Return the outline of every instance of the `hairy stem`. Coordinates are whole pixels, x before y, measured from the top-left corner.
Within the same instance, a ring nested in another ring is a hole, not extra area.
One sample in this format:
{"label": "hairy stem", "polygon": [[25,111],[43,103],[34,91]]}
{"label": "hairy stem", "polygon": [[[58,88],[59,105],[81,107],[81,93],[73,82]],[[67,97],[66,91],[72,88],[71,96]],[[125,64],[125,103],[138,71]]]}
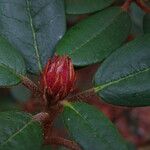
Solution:
{"label": "hairy stem", "polygon": [[68,100],[72,100],[70,101],[77,99],[83,99],[91,96],[95,94],[95,88],[91,88],[91,89],[86,90],[75,94],[67,97],[66,99]]}
{"label": "hairy stem", "polygon": [[62,105],[57,105],[55,106],[49,107],[47,110],[47,112],[49,113],[50,119],[49,117],[50,126],[52,127],[55,120],[63,110],[63,109]]}
{"label": "hairy stem", "polygon": [[47,141],[47,144],[58,145],[63,145],[63,146],[72,150],[81,150],[80,146],[76,143],[72,141],[65,139],[61,137],[51,137],[49,141],[48,143]]}
{"label": "hairy stem", "polygon": [[135,0],[135,1],[140,8],[147,13],[150,13],[150,7],[145,4],[142,0]]}
{"label": "hairy stem", "polygon": [[28,78],[26,77],[22,77],[22,84],[32,91],[34,95],[38,96],[42,96],[42,92],[41,91],[35,83]]}
{"label": "hairy stem", "polygon": [[129,8],[131,3],[132,3],[133,0],[126,0],[122,7],[123,10],[128,11]]}

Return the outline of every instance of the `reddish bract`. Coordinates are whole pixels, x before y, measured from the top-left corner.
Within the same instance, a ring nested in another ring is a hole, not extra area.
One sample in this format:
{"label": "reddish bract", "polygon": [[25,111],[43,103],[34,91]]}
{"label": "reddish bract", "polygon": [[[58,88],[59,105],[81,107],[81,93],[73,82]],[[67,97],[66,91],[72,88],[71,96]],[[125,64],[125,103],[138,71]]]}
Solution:
{"label": "reddish bract", "polygon": [[57,56],[55,55],[53,59],[49,60],[43,72],[41,80],[41,84],[42,88],[50,98],[50,99],[52,102],[56,102],[61,100],[63,99],[73,90],[76,78],[75,73],[75,72],[71,59],[67,56]]}

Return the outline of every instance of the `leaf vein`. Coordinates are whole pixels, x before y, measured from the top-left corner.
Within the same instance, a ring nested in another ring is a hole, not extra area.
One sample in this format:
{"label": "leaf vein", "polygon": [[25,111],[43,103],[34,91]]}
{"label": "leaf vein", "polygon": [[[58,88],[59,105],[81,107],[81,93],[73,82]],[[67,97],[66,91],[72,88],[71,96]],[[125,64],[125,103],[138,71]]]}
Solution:
{"label": "leaf vein", "polygon": [[114,85],[112,84],[116,84],[122,81],[133,77],[144,72],[150,71],[150,67],[142,70],[141,70],[138,72],[130,74],[122,78],[109,82],[99,86],[95,87],[95,91],[98,92],[108,87],[109,86]]}
{"label": "leaf vein", "polygon": [[39,51],[36,39],[36,33],[34,28],[33,21],[31,15],[31,9],[30,11],[31,7],[30,9],[31,5],[29,1],[30,0],[26,0],[27,8],[29,19],[30,24],[33,38],[33,43],[36,55],[38,66],[41,73],[42,71],[42,67],[40,58]]}
{"label": "leaf vein", "polygon": [[87,119],[83,117],[81,113],[80,115],[80,112],[74,108],[71,104],[66,105],[75,112],[78,116],[82,118],[89,127],[93,130],[95,135],[96,135],[97,138],[101,138],[99,139],[102,140],[106,142],[109,146],[111,148],[112,148],[109,142],[103,138],[103,137],[98,134],[97,130],[94,129],[91,123],[87,120],[85,120]]}
{"label": "leaf vein", "polygon": [[29,125],[34,121],[32,120],[31,120],[20,129],[9,137],[3,144],[0,145],[3,146],[7,144],[9,142],[16,136],[26,128],[29,126],[27,125]]}
{"label": "leaf vein", "polygon": [[[82,44],[78,47],[75,47],[73,51],[68,54],[68,55],[72,55],[75,51],[79,49],[85,45],[90,41],[96,38],[96,37],[100,35],[99,31],[97,31],[96,34],[95,34],[90,38],[87,40]],[[103,32],[104,31],[109,27],[110,27],[111,24],[108,24],[105,28],[101,30],[99,30]],[[120,12],[118,15],[111,19],[112,22],[114,20],[117,19],[120,14]]]}

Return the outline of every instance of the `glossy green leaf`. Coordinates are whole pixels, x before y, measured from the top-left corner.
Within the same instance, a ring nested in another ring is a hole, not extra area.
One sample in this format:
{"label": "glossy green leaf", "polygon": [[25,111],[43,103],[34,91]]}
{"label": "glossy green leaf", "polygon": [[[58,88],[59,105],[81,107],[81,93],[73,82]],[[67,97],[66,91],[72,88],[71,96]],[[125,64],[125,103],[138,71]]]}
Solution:
{"label": "glossy green leaf", "polygon": [[126,143],[122,138],[113,124],[109,121],[104,114],[94,107],[84,103],[67,103],[66,101],[63,114],[64,118],[64,121],[68,130],[70,134],[75,141],[80,144],[83,149],[84,150],[127,150]]}
{"label": "glossy green leaf", "polygon": [[68,14],[80,14],[89,13],[104,9],[105,8],[111,5],[114,1],[115,0],[65,0],[66,12]]}
{"label": "glossy green leaf", "polygon": [[144,17],[144,21],[143,26],[145,34],[146,33],[150,33],[150,14],[146,14]]}
{"label": "glossy green leaf", "polygon": [[106,102],[117,105],[134,106],[145,106],[150,105],[150,34],[147,34],[142,36],[127,44],[117,50],[109,57],[104,62],[98,70],[95,76],[95,79],[96,91],[99,92],[99,96]]}
{"label": "glossy green leaf", "polygon": [[61,38],[63,35],[65,31],[65,24],[64,5],[63,0],[43,0],[45,1],[39,0],[34,1],[28,0],[1,0],[0,3],[0,33],[9,39],[9,40],[23,55],[25,59],[27,65],[28,71],[33,72],[31,73],[36,73],[42,70],[43,65],[47,62],[48,58],[52,56],[54,52],[54,48],[56,44]]}
{"label": "glossy green leaf", "polygon": [[99,62],[103,60],[105,58],[113,51],[121,45],[127,37],[131,24],[130,20],[129,15],[120,8],[116,7],[112,7],[97,13],[80,22],[80,23],[71,28],[64,36],[60,41],[56,47],[57,51],[57,53],[61,55],[65,54],[69,55],[72,59],[74,64],[77,66],[83,66]]}
{"label": "glossy green leaf", "polygon": [[32,117],[32,116],[22,112],[1,112],[0,115],[0,150],[41,150],[42,142],[43,142],[42,139],[43,138],[42,133],[42,129],[39,123],[33,120]]}
{"label": "glossy green leaf", "polygon": [[19,83],[20,81],[21,83],[21,77],[23,74],[24,76],[26,72],[25,65],[24,61],[22,57],[14,47],[5,39],[1,37],[0,38],[0,86],[11,86]]}

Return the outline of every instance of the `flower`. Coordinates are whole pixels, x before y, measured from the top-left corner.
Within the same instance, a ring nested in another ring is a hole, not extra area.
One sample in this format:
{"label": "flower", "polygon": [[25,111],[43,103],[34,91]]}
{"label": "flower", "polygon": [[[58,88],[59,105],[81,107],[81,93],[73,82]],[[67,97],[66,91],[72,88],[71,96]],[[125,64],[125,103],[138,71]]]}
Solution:
{"label": "flower", "polygon": [[73,90],[76,79],[75,72],[71,59],[67,56],[56,56],[56,55],[50,60],[49,60],[44,69],[43,74],[42,72],[41,82],[41,86],[42,88],[51,100],[52,102],[56,102],[61,100],[63,99]]}

